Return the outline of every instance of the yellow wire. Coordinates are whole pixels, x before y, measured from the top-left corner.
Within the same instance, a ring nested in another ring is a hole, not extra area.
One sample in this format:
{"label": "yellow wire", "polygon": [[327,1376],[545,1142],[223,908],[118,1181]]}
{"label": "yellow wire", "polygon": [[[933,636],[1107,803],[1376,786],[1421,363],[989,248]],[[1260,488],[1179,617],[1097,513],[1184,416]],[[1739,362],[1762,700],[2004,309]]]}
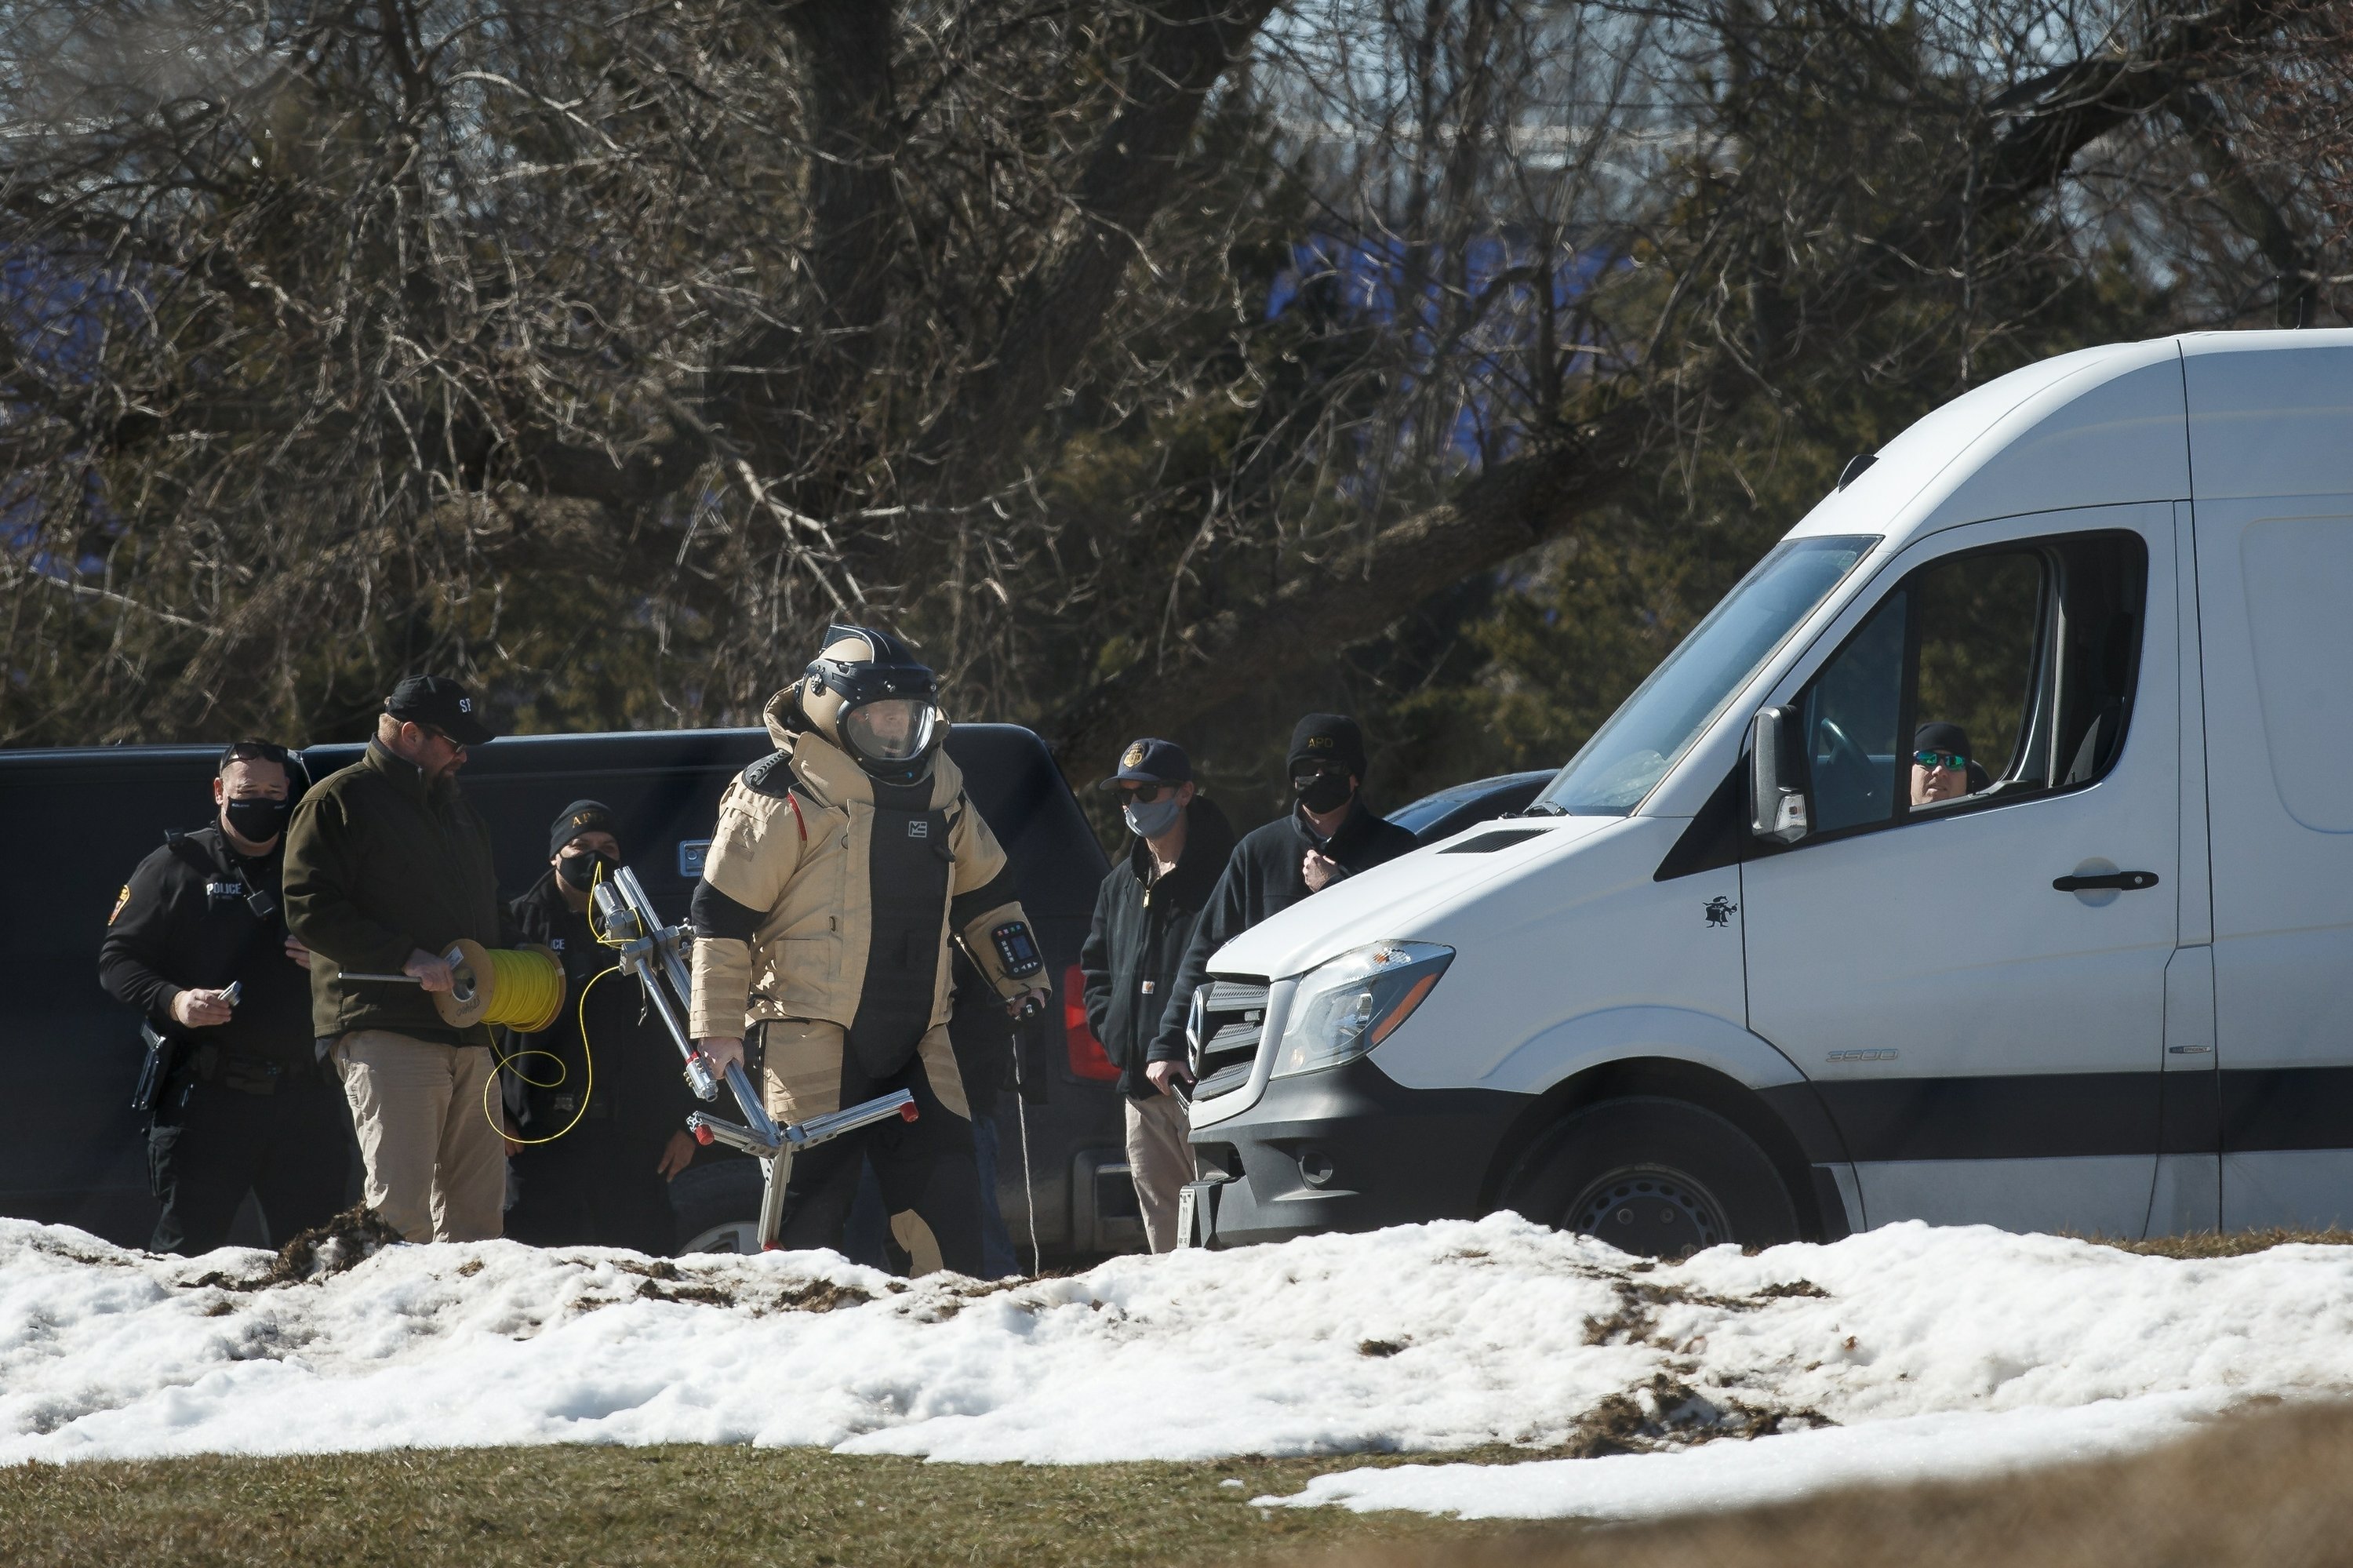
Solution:
{"label": "yellow wire", "polygon": [[[483,1113],[496,1132],[512,1143],[526,1146],[539,1146],[554,1141],[571,1131],[582,1120],[594,1088],[593,1054],[589,1046],[586,1025],[586,1004],[590,991],[598,981],[621,969],[617,963],[592,977],[581,989],[576,1010],[586,1082],[580,1102],[572,1118],[564,1128],[542,1139],[513,1138],[490,1107],[490,1094],[497,1083],[499,1074],[527,1056],[545,1056],[557,1063],[558,1075],[543,1083],[515,1067],[515,1076],[528,1086],[545,1089],[559,1088],[568,1075],[568,1066],[557,1053],[535,1047],[500,1056],[483,1092]],[[594,890],[602,878],[600,860],[593,874],[586,916],[594,938],[601,945],[617,949],[625,945],[597,929]]]}
{"label": "yellow wire", "polygon": [[[588,1095],[596,1095],[596,1054],[588,1050],[588,994],[607,975],[618,975],[622,967],[617,963],[607,970],[597,970],[580,990],[579,1018],[581,1024],[581,1072],[588,1080],[588,1089],[581,1097],[581,1108],[572,1112],[572,1119],[544,1137],[514,1137],[490,1109],[490,1090],[499,1083],[499,1075],[524,1057],[546,1057],[555,1064],[555,1077],[544,1083],[515,1065],[515,1076],[531,1087],[561,1087],[573,1070],[552,1050],[520,1050],[510,1057],[502,1054],[482,1089],[482,1116],[505,1141],[533,1148],[551,1143],[581,1124],[581,1117],[588,1113]],[[598,929],[596,921],[596,890],[605,878],[605,863],[600,858],[588,877],[588,932],[600,948],[619,948],[629,945]],[[497,965],[498,954],[491,954],[491,965]]]}
{"label": "yellow wire", "polygon": [[583,1118],[594,1089],[593,1054],[589,1046],[586,1028],[586,1002],[596,983],[620,969],[617,964],[593,976],[581,989],[577,1013],[584,1065],[584,1090],[573,1118],[564,1127],[542,1139],[513,1138],[490,1108],[490,1096],[498,1080],[498,1073],[529,1056],[544,1056],[555,1062],[559,1071],[554,1078],[543,1082],[516,1068],[515,1076],[528,1086],[551,1090],[561,1086],[568,1076],[568,1066],[557,1053],[536,1047],[500,1055],[494,1070],[483,1091],[483,1114],[503,1139],[522,1146],[538,1146],[554,1141],[571,1131]]}

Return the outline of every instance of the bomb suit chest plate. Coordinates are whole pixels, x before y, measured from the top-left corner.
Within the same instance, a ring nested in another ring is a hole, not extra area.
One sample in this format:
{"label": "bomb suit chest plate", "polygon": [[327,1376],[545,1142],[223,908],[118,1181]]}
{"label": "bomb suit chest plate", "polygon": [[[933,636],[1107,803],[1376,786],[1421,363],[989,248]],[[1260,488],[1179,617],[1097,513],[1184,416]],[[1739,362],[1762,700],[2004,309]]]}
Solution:
{"label": "bomb suit chest plate", "polygon": [[851,878],[864,877],[871,916],[866,967],[849,1033],[852,1048],[871,1072],[889,1072],[912,1055],[930,1024],[944,959],[954,857],[950,847],[951,810],[929,807],[932,787],[929,780],[904,789],[878,784],[864,864],[845,867]]}

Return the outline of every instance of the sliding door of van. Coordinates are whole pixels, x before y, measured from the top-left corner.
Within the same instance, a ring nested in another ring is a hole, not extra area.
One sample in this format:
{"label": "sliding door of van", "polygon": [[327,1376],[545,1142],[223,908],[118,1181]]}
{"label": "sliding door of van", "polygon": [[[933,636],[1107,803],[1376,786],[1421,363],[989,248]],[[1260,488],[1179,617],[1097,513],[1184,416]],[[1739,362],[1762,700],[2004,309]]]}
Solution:
{"label": "sliding door of van", "polygon": [[2193,528],[2203,675],[2212,900],[2211,959],[2222,1222],[2229,1228],[2353,1224],[2353,333],[2317,331],[2200,334],[2181,340],[2193,488]]}
{"label": "sliding door of van", "polygon": [[1790,697],[1811,824],[1808,837],[1743,864],[1750,1025],[1816,1080],[1847,1141],[1870,1224],[1907,1218],[2138,1236],[2147,1224],[2159,1142],[2167,968],[2176,945],[2179,760],[2173,507],[2160,504],[2081,509],[1942,531],[1915,546],[1830,656]]}
{"label": "sliding door of van", "polygon": [[2222,1205],[2225,1228],[2353,1225],[2353,495],[2275,501],[2200,500],[2195,508],[2206,695],[2213,889],[2213,979],[2221,1107]]}

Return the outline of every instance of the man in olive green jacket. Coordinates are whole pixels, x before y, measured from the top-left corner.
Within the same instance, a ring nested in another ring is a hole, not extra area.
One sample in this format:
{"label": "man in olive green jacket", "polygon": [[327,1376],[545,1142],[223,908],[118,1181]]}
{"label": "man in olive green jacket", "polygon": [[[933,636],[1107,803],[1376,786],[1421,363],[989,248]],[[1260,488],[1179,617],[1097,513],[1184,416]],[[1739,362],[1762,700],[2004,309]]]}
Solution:
{"label": "man in olive green jacket", "polygon": [[[410,1241],[490,1239],[501,1234],[507,1159],[500,1128],[491,1120],[491,1033],[486,1025],[454,1031],[436,1011],[431,995],[452,987],[445,953],[461,937],[492,947],[512,946],[512,924],[498,895],[488,830],[454,783],[468,749],[493,739],[476,702],[456,681],[427,676],[405,679],[391,695],[364,758],[324,779],[301,800],[288,832],[283,888],[288,925],[320,958],[311,966],[313,1029],[331,1047],[353,1117],[365,1165],[365,1200]],[[418,984],[343,979],[344,970],[412,975]]]}

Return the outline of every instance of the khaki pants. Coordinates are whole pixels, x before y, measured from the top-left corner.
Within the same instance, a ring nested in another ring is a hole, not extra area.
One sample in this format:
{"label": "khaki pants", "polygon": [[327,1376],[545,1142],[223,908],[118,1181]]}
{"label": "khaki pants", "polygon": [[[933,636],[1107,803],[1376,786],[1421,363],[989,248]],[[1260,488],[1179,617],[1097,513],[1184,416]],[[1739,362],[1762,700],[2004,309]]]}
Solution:
{"label": "khaki pants", "polygon": [[388,1031],[365,1029],[339,1037],[332,1052],[350,1106],[365,1168],[364,1200],[410,1242],[491,1240],[501,1234],[507,1169],[503,1139],[484,1113],[485,1088],[491,1079],[491,1053],[484,1047],[447,1045]]}
{"label": "khaki pants", "polygon": [[1132,1181],[1136,1192],[1149,1248],[1154,1254],[1174,1250],[1184,1238],[1176,1234],[1181,1189],[1196,1176],[1195,1163],[1188,1138],[1189,1122],[1187,1106],[1173,1094],[1163,1093],[1148,1100],[1125,1099],[1125,1144]]}

